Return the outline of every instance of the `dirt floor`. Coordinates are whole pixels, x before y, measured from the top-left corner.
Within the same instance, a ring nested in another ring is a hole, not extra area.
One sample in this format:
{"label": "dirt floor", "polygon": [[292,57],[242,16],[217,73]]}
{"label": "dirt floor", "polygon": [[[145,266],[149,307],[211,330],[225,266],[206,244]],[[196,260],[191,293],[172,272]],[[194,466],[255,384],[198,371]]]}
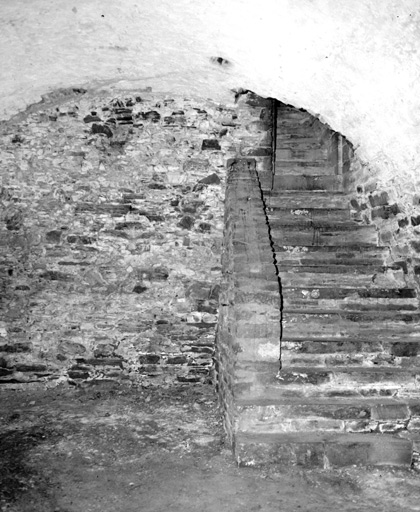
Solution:
{"label": "dirt floor", "polygon": [[179,387],[167,391],[133,387],[129,388],[105,381],[81,387],[62,385],[52,389],[14,390],[0,390],[0,510],[11,512],[160,512],[313,511],[393,511],[420,511],[420,473],[391,469],[304,470],[297,468],[238,468],[233,461],[231,453],[225,446],[214,392],[209,386]]}

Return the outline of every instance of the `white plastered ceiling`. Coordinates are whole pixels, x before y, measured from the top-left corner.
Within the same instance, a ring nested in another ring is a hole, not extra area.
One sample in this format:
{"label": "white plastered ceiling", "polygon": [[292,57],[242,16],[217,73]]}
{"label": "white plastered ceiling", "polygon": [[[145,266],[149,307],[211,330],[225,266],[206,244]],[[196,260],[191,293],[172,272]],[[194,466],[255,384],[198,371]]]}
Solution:
{"label": "white plastered ceiling", "polygon": [[[112,90],[136,90],[149,86],[155,90],[209,98],[225,103],[233,102],[232,88],[250,89],[261,95],[274,97],[308,110],[344,134],[355,144],[359,156],[378,172],[378,180],[399,186],[397,181],[418,183],[420,173],[420,1],[412,0],[1,0],[0,8],[0,118],[5,119],[40,99],[41,95],[60,87],[106,87]],[[218,57],[227,60],[219,64]]]}

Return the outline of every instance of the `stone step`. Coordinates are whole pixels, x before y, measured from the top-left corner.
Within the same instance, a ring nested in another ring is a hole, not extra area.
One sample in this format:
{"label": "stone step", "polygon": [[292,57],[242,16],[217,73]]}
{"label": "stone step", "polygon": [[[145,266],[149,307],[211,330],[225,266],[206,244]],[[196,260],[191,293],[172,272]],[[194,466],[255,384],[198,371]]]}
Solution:
{"label": "stone step", "polygon": [[400,288],[405,285],[403,272],[400,277],[397,272],[376,273],[373,269],[371,273],[366,272],[362,274],[321,272],[314,273],[310,272],[292,272],[280,271],[279,276],[283,287],[292,287],[310,289],[327,288],[331,288],[335,287],[340,288],[383,288]]}
{"label": "stone step", "polygon": [[[396,357],[393,353],[395,344],[385,343],[380,347],[376,346],[380,343],[359,343],[359,346],[366,347],[366,350],[357,351],[354,343],[347,343],[355,350],[338,353],[333,348],[334,344],[331,342],[331,352],[326,354],[320,354],[308,352],[304,354],[295,349],[297,348],[289,349],[290,345],[296,345],[301,348],[301,344],[287,343],[282,343],[282,361],[284,368],[292,369],[294,367],[314,368],[315,367],[324,368],[347,367],[384,367],[407,368],[415,369],[420,372],[420,356],[412,356],[412,350],[408,351],[401,342],[402,347],[401,354],[405,350],[410,354],[409,358]],[[420,343],[417,343],[416,349],[419,351]],[[259,360],[268,360],[268,356],[267,358]],[[410,348],[414,344],[410,343]],[[372,350],[374,346],[377,350]]]}
{"label": "stone step", "polygon": [[379,432],[397,432],[403,429],[411,430],[417,424],[420,400],[401,400],[390,398],[361,398],[349,400],[345,398],[315,398],[311,400],[303,399],[297,403],[292,400],[285,399],[270,403],[265,400],[257,400],[252,403],[248,400],[238,400],[238,432],[258,433],[315,432],[313,431],[362,433]]}
{"label": "stone step", "polygon": [[[403,287],[392,287],[386,288],[372,286],[373,283],[369,283],[369,285],[364,287],[355,287],[350,285],[349,287],[341,286],[336,287],[320,286],[299,287],[295,285],[287,286],[283,282],[282,291],[289,300],[304,298],[307,301],[332,300],[343,300],[348,301],[352,299],[359,301],[364,299],[369,300],[378,300],[382,299],[391,300],[413,300],[417,301],[417,296],[416,292],[413,288]],[[270,291],[278,289],[274,285]]]}
{"label": "stone step", "polygon": [[283,319],[285,323],[294,323],[298,324],[301,322],[317,322],[321,325],[325,325],[334,324],[338,322],[348,322],[349,326],[357,323],[362,330],[365,326],[363,324],[374,323],[376,327],[379,322],[384,326],[392,323],[395,327],[399,325],[408,325],[415,326],[418,322],[420,330],[420,313],[418,310],[401,312],[393,309],[388,310],[384,307],[381,311],[371,310],[358,310],[334,309],[330,310],[326,308],[319,307],[316,311],[312,310],[305,311],[300,308],[295,309],[289,308],[283,312]]}
{"label": "stone step", "polygon": [[306,231],[312,231],[316,230],[322,232],[349,232],[365,230],[376,234],[376,227],[373,225],[362,224],[350,219],[341,220],[332,218],[312,218],[302,215],[293,215],[276,218],[274,218],[270,215],[267,215],[271,231],[282,230],[286,230],[291,231],[295,230],[299,232]]}
{"label": "stone step", "polygon": [[[277,264],[280,274],[283,272],[306,273],[345,274],[368,274],[372,276],[379,273],[384,273],[390,270],[401,270],[397,267],[388,267],[382,264],[359,264],[356,262],[347,263],[343,264],[330,262],[324,265],[316,264],[316,262],[304,262],[304,264],[298,264],[295,262],[286,263],[280,260]],[[277,263],[279,260],[276,256]]]}
{"label": "stone step", "polygon": [[314,119],[308,112],[296,109],[292,107],[291,108],[279,109],[277,111],[278,114],[277,119],[277,123],[279,124],[287,122],[293,122],[298,123],[302,121],[306,121],[313,122]]}
{"label": "stone step", "polygon": [[342,246],[342,247],[358,245],[368,248],[372,248],[377,247],[378,241],[378,235],[374,226],[355,226],[351,229],[329,228],[319,229],[310,226],[304,227],[300,231],[296,228],[287,226],[276,226],[270,225],[270,231],[274,244],[275,252],[280,247],[284,248],[316,246]]}
{"label": "stone step", "polygon": [[[283,265],[302,264],[307,264],[314,265],[321,263],[324,265],[344,264],[348,265],[357,264],[357,265],[384,264],[390,253],[389,248],[373,246],[368,247],[364,246],[311,246],[279,247],[276,253],[276,260]],[[399,265],[394,264],[395,267]]]}
{"label": "stone step", "polygon": [[[316,190],[327,191],[342,191],[342,176],[332,175],[302,175],[288,174],[285,168],[285,173],[274,176],[273,185],[274,189],[283,190],[305,190],[312,191]],[[271,182],[266,183],[261,180],[262,188],[271,187]]]}
{"label": "stone step", "polygon": [[322,126],[322,124],[303,116],[293,116],[290,114],[287,116],[282,116],[277,122],[276,141],[282,143],[283,140],[309,138],[318,143],[323,147],[327,147],[330,145],[325,141],[323,140],[323,136],[326,135],[329,130]]}
{"label": "stone step", "polygon": [[314,398],[334,398],[343,397],[351,400],[363,397],[367,398],[394,397],[402,398],[409,397],[414,400],[420,399],[419,368],[369,367],[350,367],[318,368],[298,367],[284,368],[278,373],[278,362],[268,362],[243,361],[236,367],[236,382],[234,392],[238,400],[245,399],[251,401],[263,399],[270,403],[274,403],[278,400],[293,399],[298,403],[303,399],[310,400]]}
{"label": "stone step", "polygon": [[[326,310],[334,311],[361,312],[373,312],[382,311],[411,313],[409,312],[418,311],[418,299],[359,299],[353,302],[336,299],[323,299],[319,300],[305,299],[300,300],[292,299],[288,296],[287,292],[283,292],[283,306],[286,311],[294,310],[297,311],[320,312]],[[266,296],[266,303],[273,303],[278,294],[271,294]],[[263,302],[263,296],[259,299]]]}
{"label": "stone step", "polygon": [[316,138],[311,137],[309,133],[305,137],[301,137],[297,139],[292,139],[288,138],[286,134],[283,133],[281,138],[277,139],[276,150],[280,152],[285,151],[285,152],[290,151],[295,153],[299,151],[306,151],[323,152],[317,154],[321,154],[325,153],[325,145],[320,141]]}
{"label": "stone step", "polygon": [[[285,354],[285,357],[290,360],[294,357],[302,357],[308,355],[310,357],[318,355],[329,357],[329,364],[334,364],[347,358],[349,361],[343,362],[343,366],[348,366],[352,360],[355,366],[357,362],[356,354],[361,353],[367,354],[367,359],[357,363],[359,364],[371,367],[380,362],[381,357],[385,361],[397,365],[395,362],[390,360],[389,356],[404,358],[411,358],[409,359],[400,361],[406,366],[410,365],[412,360],[413,367],[417,367],[417,356],[420,355],[420,347],[419,340],[410,340],[405,336],[382,339],[374,341],[369,339],[355,340],[350,339],[344,340],[339,338],[313,339],[306,337],[298,338],[294,340],[289,340],[285,335],[282,340],[282,350]],[[378,360],[374,362],[371,358],[378,354]]]}
{"label": "stone step", "polygon": [[[283,287],[282,292],[283,307],[286,311],[293,310],[299,310],[318,311],[322,310],[369,311],[403,311],[407,312],[418,311],[418,300],[414,293],[413,298],[405,298],[395,290],[390,290],[389,297],[383,298],[370,297],[362,296],[365,294],[348,293],[347,297],[342,289],[341,298],[337,298],[339,290],[331,289],[332,298],[316,298],[320,291],[319,289],[301,289],[289,288]],[[273,286],[272,289],[260,290],[251,285],[235,291],[235,303],[250,303],[269,304],[273,305],[278,304],[281,296],[279,286]]]}
{"label": "stone step", "polygon": [[280,176],[285,174],[290,175],[299,176],[303,175],[308,176],[336,176],[335,167],[325,160],[321,160],[317,161],[293,159],[289,160],[280,159],[276,159],[275,166],[275,173]]}
{"label": "stone step", "polygon": [[303,207],[294,208],[266,206],[266,212],[269,223],[273,222],[282,223],[286,225],[292,225],[297,222],[306,222],[310,221],[315,222],[339,222],[352,221],[350,210],[347,208],[332,208],[328,207],[324,208],[319,207],[301,208]]}
{"label": "stone step", "polygon": [[313,191],[307,191],[303,190],[295,191],[287,191],[275,189],[271,190],[271,185],[272,177],[269,175],[265,175],[262,181],[265,186],[263,186],[263,195],[267,208],[295,209],[299,210],[312,209],[332,209],[336,210],[339,209],[349,211],[349,199],[343,192],[326,192],[321,190]]}
{"label": "stone step", "polygon": [[285,253],[282,257],[293,258],[302,256],[303,257],[308,257],[324,259],[325,257],[332,258],[346,258],[372,255],[376,257],[384,254],[389,255],[390,249],[386,246],[367,246],[363,244],[355,244],[343,246],[342,245],[336,246],[331,245],[325,246],[298,246],[294,247],[286,246],[279,246],[278,251]]}
{"label": "stone step", "polygon": [[279,276],[283,288],[294,288],[308,290],[312,295],[316,295],[321,288],[325,290],[337,289],[336,293],[346,293],[339,290],[340,289],[366,290],[385,289],[401,289],[404,284],[404,275],[399,276],[397,272],[387,272],[380,274],[374,272],[361,274],[339,273],[309,273],[279,272],[278,276],[273,272],[271,272],[271,264],[267,264],[267,270],[264,272],[259,272],[257,268],[255,272],[250,272],[248,269],[241,266],[235,270],[234,282],[235,286],[245,291],[250,286],[255,289],[275,291],[279,289],[278,278]]}
{"label": "stone step", "polygon": [[282,316],[283,336],[284,340],[292,341],[296,338],[303,338],[310,332],[310,339],[340,339],[363,340],[368,339],[372,341],[389,340],[393,338],[405,337],[409,340],[420,342],[420,312],[373,311],[367,312],[345,311],[305,312],[301,310],[291,311],[284,310]]}
{"label": "stone step", "polygon": [[278,140],[281,140],[289,135],[295,136],[304,135],[307,137],[312,139],[319,144],[325,145],[321,139],[322,134],[324,130],[318,126],[314,128],[313,120],[311,120],[309,116],[300,114],[287,113],[278,118],[276,124],[277,131],[276,135]]}
{"label": "stone step", "polygon": [[316,143],[318,147],[309,147],[305,144],[301,145],[295,145],[295,147],[276,147],[275,156],[276,162],[280,161],[291,162],[314,162],[316,166],[324,166],[328,160],[328,152],[327,148],[323,148],[314,138],[314,146]]}
{"label": "stone step", "polygon": [[236,435],[234,452],[237,463],[242,466],[251,466],[256,467],[274,465],[282,467],[286,465],[297,465],[306,468],[320,467],[326,469],[331,467],[362,466],[394,466],[406,468],[411,468],[413,453],[413,441],[388,434],[348,434],[326,433],[285,433],[251,434],[241,432]]}

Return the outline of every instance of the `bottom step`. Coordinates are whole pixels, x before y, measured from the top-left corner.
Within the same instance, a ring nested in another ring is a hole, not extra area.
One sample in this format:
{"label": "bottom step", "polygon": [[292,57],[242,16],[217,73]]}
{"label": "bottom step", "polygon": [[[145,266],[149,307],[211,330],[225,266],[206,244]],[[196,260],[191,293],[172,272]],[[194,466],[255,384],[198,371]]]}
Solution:
{"label": "bottom step", "polygon": [[308,467],[321,467],[326,469],[330,467],[342,467],[354,465],[363,466],[396,466],[408,468],[412,467],[413,453],[413,440],[390,435],[358,434],[330,435],[313,433],[307,434],[261,434],[257,435],[238,433],[235,437],[234,452],[238,465],[245,466],[294,465]]}

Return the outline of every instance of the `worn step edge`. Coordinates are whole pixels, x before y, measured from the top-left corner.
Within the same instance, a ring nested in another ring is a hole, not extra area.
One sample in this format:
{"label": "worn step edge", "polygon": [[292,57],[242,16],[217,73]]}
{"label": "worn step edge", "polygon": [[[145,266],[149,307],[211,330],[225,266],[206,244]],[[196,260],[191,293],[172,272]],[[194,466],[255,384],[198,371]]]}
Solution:
{"label": "worn step edge", "polygon": [[413,454],[413,441],[385,434],[338,434],[300,433],[253,434],[239,433],[235,434],[234,454],[239,466],[262,466],[275,464],[288,465],[298,465],[306,467],[344,467],[352,465],[367,466],[388,466],[411,467]]}
{"label": "worn step edge", "polygon": [[304,405],[315,406],[319,405],[323,406],[364,407],[395,406],[408,406],[406,407],[420,406],[420,400],[412,398],[384,397],[324,397],[303,397],[297,401],[295,398],[282,397],[268,398],[263,397],[251,399],[247,398],[236,398],[235,403],[239,408],[253,406],[260,407],[266,407],[296,406],[306,406]]}

